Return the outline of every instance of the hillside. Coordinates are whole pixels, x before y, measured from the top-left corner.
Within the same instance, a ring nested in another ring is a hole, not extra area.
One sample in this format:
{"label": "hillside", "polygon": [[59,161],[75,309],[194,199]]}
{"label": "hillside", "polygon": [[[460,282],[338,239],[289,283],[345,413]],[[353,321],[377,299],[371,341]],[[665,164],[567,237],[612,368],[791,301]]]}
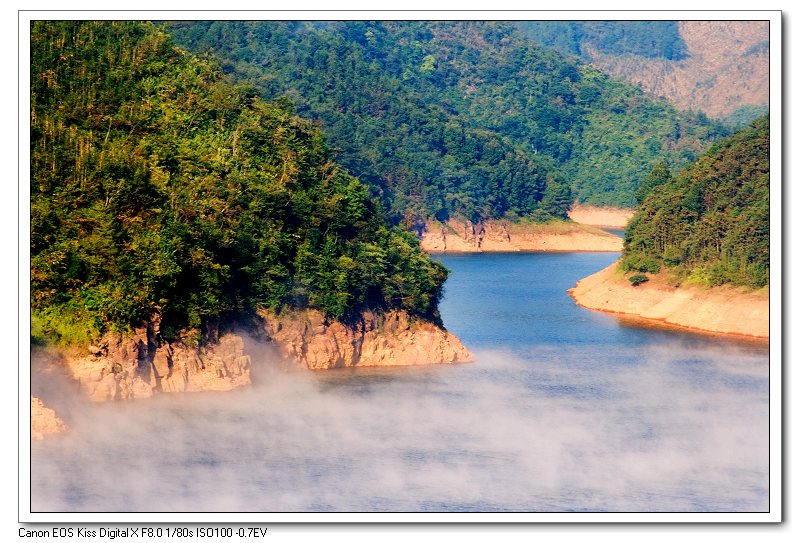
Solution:
{"label": "hillside", "polygon": [[536,42],[544,46],[551,47],[564,54],[577,56],[587,61],[591,61],[593,53],[598,52],[609,55],[632,55],[655,59],[680,60],[687,57],[687,46],[681,35],[678,21],[522,21],[517,23],[520,29]]}
{"label": "hillside", "polygon": [[437,320],[437,306],[447,271],[422,253],[415,237],[386,223],[381,206],[368,188],[337,165],[318,127],[296,116],[287,101],[264,101],[247,88],[232,86],[213,61],[199,59],[174,46],[168,36],[151,24],[127,22],[52,22],[34,22],[31,27],[31,282],[32,340],[86,343],[108,330],[129,330],[157,316],[162,337],[168,340],[185,329],[233,318],[289,308],[315,308],[328,319],[346,319],[364,310],[400,310],[414,317]]}
{"label": "hillside", "polygon": [[673,283],[695,283],[706,286],[731,285],[756,289],[769,285],[769,118],[762,117],[746,128],[715,144],[697,161],[674,176],[668,174],[646,196],[628,226],[621,267],[626,271],[654,273],[662,269],[669,270]]}
{"label": "hillside", "polygon": [[[606,73],[622,78],[657,96],[663,96],[680,109],[701,111],[714,118],[723,118],[735,114],[741,115],[754,106],[766,106],[769,98],[769,23],[765,21],[633,21],[600,22],[584,21],[561,22],[522,22],[524,30],[539,43],[580,57]],[[750,115],[748,122],[756,117]]]}
{"label": "hillside", "polygon": [[180,22],[165,26],[180,44],[199,54],[210,52],[222,59],[223,68],[238,80],[250,84],[268,99],[284,95],[297,104],[299,114],[321,120],[342,164],[372,186],[380,188],[395,221],[415,215],[443,221],[455,216],[473,220],[521,216],[539,220],[564,217],[573,200],[599,205],[633,206],[639,180],[661,156],[679,168],[700,155],[709,142],[725,134],[725,129],[702,116],[678,113],[668,103],[650,98],[635,87],[610,78],[595,69],[534,45],[515,25],[495,22]]}

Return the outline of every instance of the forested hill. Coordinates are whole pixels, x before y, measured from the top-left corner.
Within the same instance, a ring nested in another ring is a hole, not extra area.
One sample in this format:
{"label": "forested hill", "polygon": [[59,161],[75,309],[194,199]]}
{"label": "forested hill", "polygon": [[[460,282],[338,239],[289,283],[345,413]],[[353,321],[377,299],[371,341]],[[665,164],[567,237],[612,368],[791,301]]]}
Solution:
{"label": "forested hill", "polygon": [[680,60],[687,57],[687,47],[679,31],[678,21],[632,21],[529,21],[519,22],[518,26],[537,43],[554,48],[563,53],[578,56],[587,61],[591,61],[593,51],[615,55],[636,55],[648,58],[661,58],[671,60]]}
{"label": "forested hill", "polygon": [[87,341],[107,329],[126,329],[159,313],[162,333],[167,336],[217,317],[246,314],[260,307],[279,309],[287,306],[321,308],[330,318],[344,318],[364,308],[394,308],[434,319],[447,271],[422,253],[414,236],[388,225],[379,202],[372,198],[368,188],[335,164],[318,128],[294,115],[286,101],[265,102],[249,90],[231,85],[214,62],[197,58],[175,47],[168,36],[151,24],[123,22],[32,22],[31,30],[31,292],[33,336],[50,336],[65,342]]}
{"label": "forested hill", "polygon": [[724,134],[724,128],[701,115],[678,113],[668,104],[551,50],[542,49],[511,23],[485,22],[181,22],[166,26],[178,42],[196,53],[210,52],[220,57],[225,70],[256,87],[266,99],[287,94],[297,105],[300,115],[321,119],[340,160],[354,174],[387,192],[386,200],[396,217],[410,209],[429,217],[466,216],[470,218],[522,215],[537,217],[562,216],[572,197],[586,203],[633,206],[638,183],[660,156],[679,168],[700,155],[709,142]]}
{"label": "forested hill", "polygon": [[671,270],[677,281],[686,280],[706,285],[732,284],[758,288],[769,284],[769,118],[762,117],[746,128],[715,144],[697,161],[673,177],[662,169],[659,183],[655,183],[631,221],[626,232],[623,268],[629,271],[655,272],[664,267]]}

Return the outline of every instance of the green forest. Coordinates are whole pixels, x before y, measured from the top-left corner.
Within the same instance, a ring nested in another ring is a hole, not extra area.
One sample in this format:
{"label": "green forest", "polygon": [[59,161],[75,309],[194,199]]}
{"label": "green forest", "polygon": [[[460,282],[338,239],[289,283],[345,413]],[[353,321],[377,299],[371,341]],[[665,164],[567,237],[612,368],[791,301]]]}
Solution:
{"label": "green forest", "polygon": [[643,200],[626,231],[622,267],[627,271],[655,273],[662,269],[668,269],[676,282],[686,281],[707,286],[727,284],[758,288],[769,285],[769,118],[765,115],[730,137],[716,143],[697,161],[673,176],[662,163],[648,177],[649,193],[639,195]]}
{"label": "green forest", "polygon": [[563,217],[573,200],[599,205],[634,206],[639,182],[661,158],[677,169],[700,156],[709,143],[727,134],[726,128],[700,114],[683,113],[633,86],[608,77],[597,70],[537,45],[514,24],[497,22],[198,22],[170,22],[164,27],[183,46],[197,54],[219,56],[223,70],[257,90],[265,100],[287,95],[297,106],[298,114],[321,121],[339,162],[369,185],[379,189],[393,221],[398,222],[410,212],[425,218],[459,216],[469,218],[527,217],[537,221]]}
{"label": "green forest", "polygon": [[687,57],[687,47],[680,35],[678,21],[634,21],[526,21],[518,23],[519,27],[530,37],[539,44],[553,48],[565,54],[577,56],[585,60],[590,60],[589,50],[594,50],[604,53],[616,55],[634,55],[652,58],[662,58],[670,60],[680,60]]}
{"label": "green forest", "polygon": [[128,22],[34,22],[31,26],[31,286],[32,336],[71,344],[89,341],[107,330],[125,330],[159,314],[162,318],[162,334],[169,340],[187,327],[198,327],[210,319],[251,314],[258,308],[308,307],[321,309],[331,318],[345,320],[364,308],[397,308],[435,321],[446,270],[420,251],[416,237],[388,223],[382,205],[369,188],[338,165],[318,126],[297,116],[287,99],[264,101],[253,88],[232,85],[214,60],[198,58],[174,46],[169,36],[152,24]]}

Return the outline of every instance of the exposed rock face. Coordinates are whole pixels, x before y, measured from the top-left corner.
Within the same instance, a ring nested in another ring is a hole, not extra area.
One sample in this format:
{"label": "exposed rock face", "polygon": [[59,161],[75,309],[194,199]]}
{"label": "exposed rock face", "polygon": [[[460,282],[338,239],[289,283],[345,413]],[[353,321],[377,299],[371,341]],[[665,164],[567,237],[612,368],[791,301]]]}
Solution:
{"label": "exposed rock face", "polygon": [[66,363],[70,371],[88,397],[94,401],[119,400],[149,397],[158,392],[218,391],[227,390],[250,384],[250,357],[245,354],[243,339],[235,334],[225,334],[204,346],[191,346],[188,340],[166,343],[158,340],[158,320],[144,328],[136,329],[133,335],[108,334],[101,345],[91,347],[92,354],[81,357],[67,357]]}
{"label": "exposed rock face", "polygon": [[406,312],[392,311],[382,314],[364,313],[356,324],[348,325],[338,322],[327,322],[322,313],[312,310],[285,312],[279,316],[266,311],[259,312],[266,334],[276,345],[283,356],[288,359],[294,359],[299,365],[311,369],[325,369],[358,366],[401,366],[431,364],[453,364],[470,361],[472,356],[455,336],[432,323],[411,319]]}
{"label": "exposed rock face", "polygon": [[647,282],[635,287],[617,271],[617,262],[603,270],[583,279],[569,292],[579,305],[587,308],[617,313],[622,313],[672,325],[711,332],[765,338],[769,338],[769,291],[745,292],[730,286],[707,288],[692,286],[675,287],[660,276],[653,277]]}
{"label": "exposed rock face", "polygon": [[[124,400],[152,397],[156,393],[230,390],[251,384],[251,358],[245,352],[244,338],[231,332],[221,335],[206,332],[206,345],[194,347],[188,338],[170,343],[160,341],[158,333],[159,323],[157,319],[147,326],[136,330],[132,335],[108,334],[99,346],[91,346],[86,356],[65,356],[64,364],[87,397],[93,401]],[[397,366],[467,362],[473,357],[455,336],[432,323],[409,318],[407,313],[399,311],[378,314],[366,312],[356,324],[346,325],[337,321],[327,322],[322,313],[313,310],[284,312],[280,317],[265,311],[260,312],[261,324],[267,336],[285,358],[295,360],[302,366],[312,369],[324,369],[355,366]]]}
{"label": "exposed rock face", "polygon": [[66,424],[57,416],[53,410],[45,406],[39,398],[31,396],[31,439],[36,440],[42,440],[47,436],[61,433],[67,430]]}
{"label": "exposed rock face", "polygon": [[625,79],[656,95],[663,96],[681,109],[700,110],[713,117],[722,117],[747,104],[756,105],[768,104],[769,95],[769,21],[681,21],[678,28],[688,50],[688,57],[679,61],[646,58],[634,55],[614,56],[591,51],[592,63],[605,72]]}
{"label": "exposed rock face", "polygon": [[542,251],[622,251],[622,239],[618,237],[593,227],[573,223],[519,224],[496,221],[485,221],[475,224],[468,221],[459,221],[452,219],[444,223],[431,222],[427,224],[421,233],[420,242],[423,250],[433,253]]}

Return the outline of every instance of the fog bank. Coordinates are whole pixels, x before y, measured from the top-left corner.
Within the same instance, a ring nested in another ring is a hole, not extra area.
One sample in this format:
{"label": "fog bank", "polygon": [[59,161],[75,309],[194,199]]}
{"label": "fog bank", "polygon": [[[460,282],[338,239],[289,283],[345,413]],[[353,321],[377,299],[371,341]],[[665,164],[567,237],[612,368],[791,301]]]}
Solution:
{"label": "fog bank", "polygon": [[640,346],[602,351],[592,348],[535,345],[512,352],[477,351],[475,363],[461,366],[359,369],[321,372],[289,371],[275,363],[267,350],[253,357],[255,386],[242,391],[173,395],[126,403],[89,404],[74,397],[74,391],[54,386],[51,372],[44,400],[57,407],[71,430],[67,435],[32,444],[32,503],[34,511],[710,511],[763,511],[767,509],[768,438],[767,361],[764,354],[734,347],[679,348],[674,345]]}

